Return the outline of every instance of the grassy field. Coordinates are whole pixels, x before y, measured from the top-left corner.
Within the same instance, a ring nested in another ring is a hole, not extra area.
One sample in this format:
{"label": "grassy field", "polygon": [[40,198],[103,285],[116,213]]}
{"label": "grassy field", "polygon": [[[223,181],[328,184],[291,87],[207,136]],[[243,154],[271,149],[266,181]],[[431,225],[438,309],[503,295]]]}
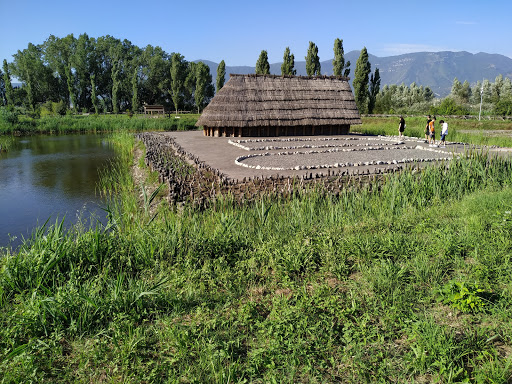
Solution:
{"label": "grassy field", "polygon": [[173,114],[169,116],[156,118],[147,118],[141,115],[86,115],[50,116],[42,118],[34,119],[24,116],[19,116],[17,124],[11,124],[5,121],[0,120],[0,135],[6,135],[15,134],[19,135],[30,134],[57,134],[80,133],[103,133],[125,131],[135,132],[140,131],[163,131],[196,129],[194,125],[200,115],[194,114],[181,114],[176,118]]}
{"label": "grassy field", "polygon": [[103,175],[98,189],[113,198],[105,208],[111,217],[106,227],[63,229],[60,223],[38,230],[17,253],[3,249],[0,265],[0,382],[212,383],[437,382],[509,383],[512,371],[512,161],[473,153],[470,157],[412,172],[390,175],[381,187],[347,191],[337,198],[327,197],[319,190],[300,191],[291,199],[262,200],[239,208],[228,197],[205,211],[169,208],[163,199],[166,189],[155,189],[157,177],[147,172],[142,186],[132,178],[131,165],[145,166],[134,157],[134,149],[145,150],[127,133],[118,133],[113,136],[121,161],[118,167]]}
{"label": "grassy field", "polygon": [[[66,232],[60,222],[39,229],[18,251],[0,249],[0,382],[192,383],[441,382],[507,383],[512,377],[512,160],[472,153],[470,157],[412,172],[390,175],[380,187],[346,191],[337,198],[327,197],[319,189],[297,192],[292,199],[265,199],[239,208],[227,197],[205,211],[171,208],[165,203],[166,187],[158,188],[157,180],[133,154],[145,151],[128,132],[112,135],[121,161],[117,167],[103,174],[98,190],[112,198],[104,208],[109,214],[109,225],[88,228],[78,225]],[[379,123],[364,119],[364,130],[394,129],[394,119]],[[132,176],[134,164],[146,174],[142,184]],[[414,119],[407,119],[407,128],[412,130]]]}
{"label": "grassy field", "polygon": [[[496,120],[488,120],[486,119],[479,121],[475,119],[449,119],[439,115],[436,119],[437,140],[440,137],[441,127],[438,121],[443,120],[447,122],[449,126],[449,133],[447,137],[447,141],[468,143],[482,145],[494,145],[502,147],[512,147],[512,121]],[[363,125],[359,126],[352,126],[351,131],[369,134],[390,135],[398,135],[398,128],[399,118],[385,117],[362,117]],[[406,129],[404,133],[407,136],[424,138],[424,130],[426,123],[426,117],[422,116],[409,117],[405,115],[406,125]]]}

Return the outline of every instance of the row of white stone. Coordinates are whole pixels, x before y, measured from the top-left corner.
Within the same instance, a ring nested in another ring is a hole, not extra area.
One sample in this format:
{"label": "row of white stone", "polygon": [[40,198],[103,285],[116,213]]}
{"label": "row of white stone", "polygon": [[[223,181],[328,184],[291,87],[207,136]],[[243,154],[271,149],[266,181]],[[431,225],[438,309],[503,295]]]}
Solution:
{"label": "row of white stone", "polygon": [[[235,164],[243,167],[261,170],[310,170],[314,169],[337,168],[360,166],[385,165],[389,165],[411,163],[429,162],[436,161],[447,161],[451,159],[451,157],[443,157],[431,159],[427,159],[421,158],[417,159],[411,158],[404,158],[400,160],[380,161],[381,160],[374,161],[358,162],[352,163],[350,162],[307,166],[303,165],[288,168],[282,167],[267,167],[259,165],[250,165],[242,162],[246,159],[261,156],[272,156],[300,154],[320,153],[337,152],[339,151],[328,150],[328,151],[291,152],[255,154],[244,156],[240,156],[235,159]],[[415,149],[447,154],[446,152],[439,150],[418,146]],[[453,152],[451,156],[459,156],[460,154]]]}
{"label": "row of white stone", "polygon": [[[313,148],[328,148],[351,147],[365,147],[372,146],[372,143],[356,144],[343,143],[333,144],[322,144],[318,145],[308,144],[292,146],[272,146],[252,147],[248,147],[236,141],[229,140],[228,143],[247,151],[275,150],[289,149],[290,150],[294,149]],[[381,144],[383,147],[388,145],[393,146],[404,144],[404,142],[398,142],[394,141],[387,144]]]}

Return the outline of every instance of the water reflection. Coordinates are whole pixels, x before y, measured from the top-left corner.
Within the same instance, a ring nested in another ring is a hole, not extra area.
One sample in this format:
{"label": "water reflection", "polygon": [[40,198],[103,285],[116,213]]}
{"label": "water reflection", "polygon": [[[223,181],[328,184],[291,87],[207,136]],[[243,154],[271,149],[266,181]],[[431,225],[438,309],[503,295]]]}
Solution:
{"label": "water reflection", "polygon": [[101,215],[101,199],[95,193],[99,177],[98,170],[109,165],[115,154],[101,135],[67,135],[65,136],[37,136],[19,139],[13,149],[6,153],[0,154],[0,247],[9,244],[9,234],[19,237],[12,245],[19,246],[21,237],[28,237],[36,225],[44,223],[49,217],[52,224],[56,219],[65,217],[65,226],[77,221],[77,213],[83,211],[86,219],[91,213]]}

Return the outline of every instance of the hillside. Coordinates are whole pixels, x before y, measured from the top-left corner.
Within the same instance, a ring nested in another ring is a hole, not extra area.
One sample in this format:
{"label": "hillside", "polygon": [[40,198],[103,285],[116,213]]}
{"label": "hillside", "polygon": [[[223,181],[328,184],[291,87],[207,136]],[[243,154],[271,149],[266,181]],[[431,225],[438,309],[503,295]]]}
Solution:
{"label": "hillside", "polygon": [[[478,80],[487,79],[493,82],[498,74],[512,78],[512,59],[503,55],[483,53],[472,54],[468,52],[446,52],[422,52],[386,57],[378,57],[370,54],[369,58],[373,72],[378,66],[381,77],[381,86],[402,83],[409,85],[415,81],[418,85],[428,86],[435,92],[436,96],[443,97],[450,93],[453,80],[456,76],[461,82],[468,80],[473,86]],[[246,74],[255,72],[254,66],[232,66],[226,65],[226,82],[230,73]],[[345,59],[351,61],[351,77],[353,77],[356,62],[359,56],[360,51],[351,51],[345,54]],[[332,58],[321,62],[322,74],[333,75]],[[298,75],[306,75],[305,62],[296,60],[295,65]],[[199,60],[209,65],[214,80],[218,64],[207,60]],[[274,63],[270,65],[272,74],[280,74],[281,63]]]}

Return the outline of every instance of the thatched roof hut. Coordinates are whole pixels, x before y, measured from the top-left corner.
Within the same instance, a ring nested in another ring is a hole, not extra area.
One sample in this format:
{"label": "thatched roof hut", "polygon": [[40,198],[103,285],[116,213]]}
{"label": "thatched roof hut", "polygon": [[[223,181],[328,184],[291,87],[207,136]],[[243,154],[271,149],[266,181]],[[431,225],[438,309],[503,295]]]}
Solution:
{"label": "thatched roof hut", "polygon": [[202,127],[206,136],[275,136],[348,134],[351,125],[362,123],[347,77],[322,76],[318,77],[231,74],[228,82],[218,92],[203,112],[195,126]]}

